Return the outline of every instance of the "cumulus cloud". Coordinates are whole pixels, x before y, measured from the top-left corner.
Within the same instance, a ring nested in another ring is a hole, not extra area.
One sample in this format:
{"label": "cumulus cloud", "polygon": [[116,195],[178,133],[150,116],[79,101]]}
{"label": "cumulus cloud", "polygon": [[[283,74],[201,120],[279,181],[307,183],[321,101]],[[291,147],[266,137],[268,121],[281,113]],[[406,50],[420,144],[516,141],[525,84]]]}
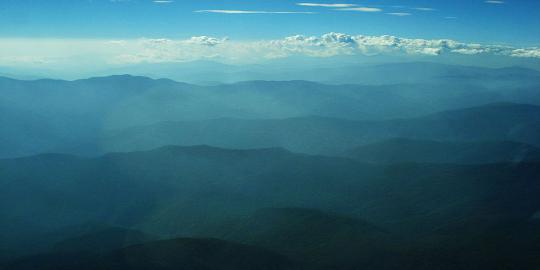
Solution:
{"label": "cumulus cloud", "polygon": [[510,55],[515,57],[532,58],[540,58],[540,48],[529,48],[525,49],[513,49]]}
{"label": "cumulus cloud", "polygon": [[228,38],[224,38],[220,39],[212,37],[204,36],[199,36],[197,37],[193,37],[186,41],[189,42],[187,43],[202,45],[211,46],[215,46],[224,43],[227,39]]}
{"label": "cumulus cloud", "polygon": [[150,63],[191,61],[195,60],[216,58],[220,56],[219,52],[220,50],[219,46],[227,43],[227,38],[217,38],[206,36],[197,36],[183,40],[161,39],[141,39],[132,41],[128,41],[129,47],[125,52],[110,59],[111,64],[128,64],[146,62]]}
{"label": "cumulus cloud", "polygon": [[0,39],[0,62],[6,65],[23,67],[38,64],[42,66],[53,65],[73,66],[78,64],[87,67],[102,65],[128,65],[142,63],[184,62],[208,59],[220,62],[238,64],[259,63],[269,59],[285,58],[294,56],[315,57],[349,56],[398,55],[424,56],[453,55],[494,55],[499,56],[540,59],[540,47],[520,48],[508,46],[465,43],[447,39],[417,39],[403,38],[387,35],[380,36],[352,35],[340,33],[328,33],[321,36],[296,35],[274,40],[238,41],[207,36],[198,36],[185,39],[150,39],[146,38],[126,40],[85,40],[57,39],[53,40],[25,39]]}
{"label": "cumulus cloud", "polygon": [[447,39],[434,40],[401,38],[387,35],[379,36],[351,35],[340,33],[329,33],[321,36],[312,36],[296,35],[274,40],[242,41],[238,42],[203,36],[180,41],[166,40],[148,40],[140,41],[144,50],[135,57],[122,58],[147,62],[186,61],[207,58],[218,59],[227,62],[255,62],[267,59],[286,58],[294,55],[313,57],[328,57],[342,55],[361,55],[398,54],[435,56],[443,54],[476,55],[485,54],[515,57],[540,58],[540,48],[517,48],[506,46],[465,43]]}

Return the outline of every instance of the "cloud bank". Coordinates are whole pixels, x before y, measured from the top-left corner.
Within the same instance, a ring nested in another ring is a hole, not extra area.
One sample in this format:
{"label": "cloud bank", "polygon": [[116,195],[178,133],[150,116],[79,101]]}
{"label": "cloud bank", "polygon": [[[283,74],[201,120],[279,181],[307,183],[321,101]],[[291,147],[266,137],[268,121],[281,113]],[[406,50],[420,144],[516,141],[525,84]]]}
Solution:
{"label": "cloud bank", "polygon": [[292,56],[325,57],[344,55],[361,55],[368,56],[384,54],[399,54],[435,56],[445,54],[474,55],[484,54],[514,57],[540,58],[540,48],[517,48],[508,46],[465,43],[447,39],[434,40],[401,38],[387,35],[380,36],[350,35],[339,33],[330,33],[320,36],[311,36],[297,35],[275,40],[247,41],[232,41],[204,36],[196,37],[186,40],[165,40],[143,39],[135,41],[141,49],[137,54],[126,54],[115,58],[120,62],[131,58],[130,62],[147,62],[186,61],[212,58],[226,62],[256,62],[268,59],[284,58]]}
{"label": "cloud bank", "polygon": [[209,59],[225,63],[238,64],[258,63],[268,60],[298,56],[319,58],[337,56],[407,55],[416,56],[461,55],[488,55],[540,59],[540,47],[520,48],[508,46],[465,43],[447,39],[438,39],[432,40],[403,38],[386,35],[381,36],[351,35],[340,33],[329,33],[321,36],[296,35],[274,40],[238,41],[206,36],[199,36],[186,39],[150,39],[146,38],[126,40],[78,40],[0,39],[0,66],[48,66],[53,65],[73,66],[78,64],[87,66],[110,65],[108,66],[148,63],[183,62]]}

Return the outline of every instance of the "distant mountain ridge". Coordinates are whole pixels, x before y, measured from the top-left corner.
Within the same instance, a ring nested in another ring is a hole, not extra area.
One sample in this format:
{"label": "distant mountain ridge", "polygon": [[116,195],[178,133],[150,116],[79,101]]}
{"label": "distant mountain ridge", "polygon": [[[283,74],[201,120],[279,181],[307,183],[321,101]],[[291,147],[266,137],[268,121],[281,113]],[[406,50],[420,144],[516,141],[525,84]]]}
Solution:
{"label": "distant mountain ridge", "polygon": [[[380,73],[380,78],[387,78],[389,73],[378,70],[391,67],[404,72],[391,72],[406,77],[406,72],[415,70],[419,75],[431,70],[437,73],[436,80],[386,81],[381,84],[368,85],[350,84],[345,80],[338,84],[324,84],[302,80],[278,81],[252,81],[204,86],[182,83],[167,79],[152,79],[140,76],[118,75],[71,81],[45,79],[29,81],[0,78],[0,125],[4,127],[0,132],[0,157],[13,157],[48,152],[61,152],[94,155],[116,149],[102,148],[101,141],[110,131],[171,121],[204,121],[219,118],[258,119],[281,119],[313,116],[361,121],[379,121],[400,118],[416,118],[442,111],[460,109],[498,102],[528,103],[540,105],[540,96],[537,89],[540,82],[533,71],[526,72],[520,69],[491,69],[467,67],[451,67],[429,63],[403,63],[384,67],[380,66],[365,67],[361,70],[351,69],[355,77],[367,76],[371,73]],[[479,76],[478,80],[449,80],[442,77],[447,76]],[[495,78],[509,76],[513,83],[499,84]],[[530,127],[523,127],[523,133],[529,133]],[[487,81],[497,85],[478,84]]]}
{"label": "distant mountain ridge", "polygon": [[233,83],[241,81],[262,80],[282,81],[287,80],[303,80],[335,84],[397,84],[415,82],[434,82],[442,79],[451,80],[455,82],[464,81],[482,84],[524,82],[531,83],[538,82],[540,75],[538,70],[515,66],[496,68],[457,65],[429,62],[409,62],[358,64],[351,63],[346,65],[316,64],[311,68],[276,62],[263,65],[250,65],[246,66],[230,65],[207,61],[195,61],[197,62],[154,64],[147,64],[120,69],[110,70],[107,74],[127,73],[157,78],[168,77],[173,79],[197,84],[214,83]]}
{"label": "distant mountain ridge", "polygon": [[224,118],[220,119],[201,121],[167,122],[123,130],[104,139],[103,146],[111,151],[125,151],[149,149],[169,144],[180,145],[191,145],[204,144],[221,147],[245,149],[267,147],[281,147],[294,152],[329,155],[339,155],[361,145],[394,138],[407,138],[417,140],[430,140],[455,142],[512,141],[540,146],[540,136],[533,136],[535,127],[540,123],[540,106],[505,103],[498,103],[471,108],[443,112],[417,118],[380,121],[356,121],[319,117],[307,117],[283,119],[269,119],[257,120]]}

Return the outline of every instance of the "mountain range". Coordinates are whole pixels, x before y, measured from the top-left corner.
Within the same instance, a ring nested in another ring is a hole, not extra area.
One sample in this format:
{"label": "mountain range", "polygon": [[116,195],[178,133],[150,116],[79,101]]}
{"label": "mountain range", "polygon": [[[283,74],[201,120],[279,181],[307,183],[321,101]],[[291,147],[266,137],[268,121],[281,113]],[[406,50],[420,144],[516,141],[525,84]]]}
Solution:
{"label": "mountain range", "polygon": [[295,152],[328,155],[338,155],[362,145],[395,138],[407,138],[419,140],[429,140],[463,142],[486,141],[513,141],[540,146],[540,134],[537,128],[540,122],[540,106],[506,103],[497,103],[476,107],[442,112],[416,118],[373,121],[358,121],[319,117],[310,117],[279,119],[233,119],[225,118],[212,120],[198,121],[165,122],[151,125],[125,129],[102,140],[100,145],[110,151],[120,151],[143,150],[170,144],[179,145],[193,145],[204,144],[228,148],[241,148],[282,147]]}
{"label": "mountain range", "polygon": [[491,68],[419,62],[384,64],[362,64],[338,65],[331,57],[309,63],[276,60],[266,66],[249,65],[241,66],[217,65],[211,62],[140,64],[105,74],[126,73],[148,76],[117,75],[69,81],[52,79],[20,80],[0,76],[0,270],[137,269],[221,270],[225,269],[312,270],[399,270],[537,270],[540,260],[540,72],[522,67]]}
{"label": "mountain range", "polygon": [[[415,266],[423,255],[435,264],[437,256],[450,256],[451,253],[431,254],[437,246],[453,252],[459,247],[474,250],[480,245],[489,254],[470,259],[476,264],[494,254],[482,237],[503,241],[500,237],[489,237],[502,234],[514,237],[518,247],[533,251],[537,244],[534,239],[522,236],[523,228],[537,229],[534,217],[540,210],[540,184],[537,177],[540,168],[537,163],[507,163],[478,165],[414,164],[368,165],[348,158],[313,156],[292,153],[282,149],[230,150],[205,146],[183,147],[170,146],[149,151],[107,154],[98,158],[80,158],[72,156],[47,154],[24,158],[0,160],[0,209],[6,222],[1,224],[0,235],[5,248],[21,246],[23,250],[11,250],[12,254],[24,254],[26,245],[56,246],[56,255],[69,243],[85,243],[83,239],[104,239],[108,242],[126,237],[97,237],[102,233],[49,243],[41,243],[51,231],[60,231],[66,227],[89,222],[106,223],[142,231],[166,239],[178,237],[217,238],[263,248],[285,256],[292,263],[322,267],[333,265],[340,269],[377,262],[377,269],[388,267],[382,258],[392,258],[388,263],[401,262],[408,252],[416,253],[428,248],[429,253],[414,256],[415,260],[407,262]],[[92,252],[87,252],[84,258],[92,258],[92,263],[115,262],[107,265],[124,265],[129,262],[120,252],[134,252],[144,257],[168,253],[160,250],[162,243],[150,244],[151,252],[144,246],[129,248],[125,251],[109,251],[105,257],[95,258]],[[147,260],[148,264],[138,262],[143,269],[151,269],[153,261]],[[85,244],[97,251],[102,244]],[[177,258],[158,258],[178,264]],[[172,250],[176,249],[174,242],[164,242]],[[517,255],[504,259],[511,262],[519,259]],[[198,257],[188,256],[186,264]],[[31,256],[30,262],[40,261]],[[6,269],[29,269],[12,267]],[[211,259],[219,264],[219,259]]]}
{"label": "mountain range", "polygon": [[426,141],[397,138],[357,147],[344,155],[363,162],[379,164],[410,163],[412,162],[427,163],[474,164],[499,163],[512,162],[516,163],[523,162],[535,162],[540,161],[540,150],[536,147],[526,144],[507,141],[495,142],[466,142]]}
{"label": "mountain range", "polygon": [[540,72],[536,69],[532,69],[516,66],[492,68],[475,66],[454,65],[446,63],[426,62],[400,62],[376,61],[359,63],[353,62],[342,64],[332,63],[329,58],[321,61],[311,59],[310,67],[306,67],[306,59],[301,59],[299,64],[289,61],[282,62],[278,60],[271,61],[265,64],[251,65],[231,65],[209,61],[198,61],[178,63],[147,63],[109,70],[100,74],[131,74],[156,78],[170,78],[175,80],[198,84],[236,83],[242,81],[264,80],[269,81],[303,80],[331,84],[360,84],[379,85],[413,83],[435,83],[443,80],[454,83],[469,83],[487,85],[509,85],[537,83],[540,77]]}

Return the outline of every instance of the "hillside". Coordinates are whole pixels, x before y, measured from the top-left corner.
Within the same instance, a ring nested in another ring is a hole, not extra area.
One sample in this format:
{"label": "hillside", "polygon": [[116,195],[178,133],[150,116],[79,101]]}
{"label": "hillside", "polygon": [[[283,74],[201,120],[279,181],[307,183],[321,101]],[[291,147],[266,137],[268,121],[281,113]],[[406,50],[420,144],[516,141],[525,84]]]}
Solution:
{"label": "hillside", "polygon": [[90,232],[70,238],[64,239],[54,244],[52,249],[54,253],[66,253],[64,254],[75,253],[104,254],[111,251],[125,247],[146,242],[157,239],[157,237],[140,232],[140,231],[117,227],[110,227],[98,231]]}
{"label": "hillside", "polygon": [[[258,210],[245,218],[230,222],[228,226],[220,226],[221,238],[228,239],[257,246],[261,246],[299,260],[305,264],[310,265],[310,269],[343,269],[349,267],[370,267],[369,263],[378,258],[394,255],[406,249],[398,237],[387,232],[367,222],[344,216],[326,213],[320,210],[295,208],[267,208]],[[396,255],[393,259],[398,261],[400,256]],[[378,267],[385,264],[381,262]]]}
{"label": "hillside", "polygon": [[[164,147],[153,151],[110,154],[96,159],[84,159],[67,156],[46,155],[10,160],[0,160],[0,184],[4,187],[0,192],[0,208],[7,223],[2,224],[2,236],[6,242],[19,241],[18,235],[30,234],[36,227],[49,230],[82,223],[91,220],[128,227],[137,227],[147,232],[164,235],[193,235],[207,227],[237,216],[246,215],[260,208],[271,207],[298,207],[328,210],[365,220],[377,226],[396,232],[426,233],[430,230],[471,226],[480,228],[493,222],[527,219],[540,209],[539,184],[537,180],[538,166],[534,163],[480,165],[474,166],[409,164],[381,166],[367,165],[348,159],[300,155],[277,149],[249,150],[230,150],[207,147]],[[9,226],[14,222],[21,225],[14,228]]]}
{"label": "hillside", "polygon": [[540,161],[540,149],[526,144],[506,141],[500,142],[460,142],[428,141],[405,139],[398,138],[361,146],[345,153],[345,156],[353,158],[362,162],[391,164],[392,163],[406,163],[410,162],[429,163],[479,164],[485,163],[524,162]]}
{"label": "hillside", "polygon": [[[92,221],[135,229],[162,238],[189,237],[217,237],[263,247],[290,257],[293,261],[319,265],[369,266],[371,262],[389,262],[378,269],[392,269],[392,264],[411,263],[411,269],[417,269],[424,259],[437,267],[440,256],[449,256],[464,246],[473,250],[478,247],[488,252],[478,258],[487,258],[502,249],[487,245],[485,239],[493,240],[495,247],[500,247],[507,234],[516,236],[514,247],[535,250],[536,244],[522,228],[532,222],[540,209],[539,165],[535,163],[509,163],[478,165],[426,164],[369,165],[350,159],[296,154],[277,148],[245,150],[231,150],[205,146],[182,147],[169,146],[147,151],[108,154],[97,158],[79,158],[74,156],[49,154],[16,159],[0,159],[0,211],[7,222],[0,224],[0,235],[5,251],[16,252],[15,247],[32,246],[41,242],[44,247],[47,239],[56,239],[58,250],[80,250],[86,259],[91,252],[101,253],[131,243],[129,235],[115,230],[94,230],[66,238],[44,238],[43,231],[61,231],[70,226]],[[122,266],[128,262],[113,256],[110,261]],[[55,262],[66,256],[46,256],[45,260]],[[445,257],[443,265],[452,265],[453,259]],[[514,261],[522,255],[513,255],[503,260]],[[434,247],[446,247],[441,254],[435,252]],[[29,259],[31,263],[40,262],[40,256]],[[360,256],[354,250],[366,250]],[[474,264],[480,261],[467,256]]]}
{"label": "hillside", "polygon": [[[519,84],[488,86],[470,83],[467,79],[460,83],[442,78],[429,82],[389,82],[383,85],[327,84],[299,80],[283,81],[252,81],[202,86],[177,82],[166,79],[152,79],[145,77],[125,75],[117,75],[70,81],[45,79],[29,81],[0,78],[0,125],[4,127],[0,132],[0,157],[15,157],[50,152],[72,153],[82,155],[96,155],[113,150],[103,146],[103,140],[114,131],[172,121],[206,121],[225,118],[242,119],[283,119],[309,117],[335,118],[359,121],[376,121],[398,118],[415,118],[442,111],[459,109],[497,102],[526,103],[540,105],[537,93],[537,85]],[[475,68],[471,68],[471,74],[493,73],[491,77],[500,75],[500,71],[488,70],[473,72]]]}
{"label": "hillside", "polygon": [[[280,269],[355,269],[362,267],[373,269],[454,269],[467,269],[467,267],[498,269],[533,269],[536,262],[540,261],[538,254],[540,239],[533,236],[538,233],[538,223],[532,220],[518,223],[512,226],[501,224],[489,230],[472,232],[462,231],[444,236],[433,235],[438,240],[429,242],[421,241],[406,241],[398,235],[391,234],[363,221],[311,209],[288,208],[268,209],[259,210],[249,216],[219,225],[217,230],[207,234],[218,234],[227,239],[234,239],[251,245],[242,245],[215,239],[176,239],[148,242],[103,253],[98,256],[90,249],[51,253],[22,258],[3,265],[4,269],[18,270],[29,269],[206,269]],[[106,243],[111,241],[105,238],[97,237],[92,243]],[[78,239],[71,239],[67,242],[76,243]],[[80,241],[79,245],[85,245],[85,241]]]}
{"label": "hillside", "polygon": [[63,270],[73,269],[90,270],[103,270],[107,269],[116,270],[130,269],[145,270],[170,270],[174,269],[197,270],[228,270],[257,269],[266,270],[297,269],[287,258],[260,248],[214,239],[197,239],[181,238],[170,240],[164,240],[135,245],[116,250],[103,256],[61,256],[57,254],[45,255],[18,261],[7,265],[6,270],[40,269]]}
{"label": "hillside", "polygon": [[204,144],[221,147],[245,149],[267,147],[282,147],[294,152],[329,155],[340,155],[358,146],[394,138],[405,138],[417,140],[488,142],[501,141],[514,141],[540,147],[540,133],[535,136],[540,116],[540,106],[506,103],[498,103],[476,107],[442,112],[417,118],[380,121],[354,121],[331,118],[313,117],[278,119],[248,120],[223,118],[214,120],[169,122],[131,128],[114,133],[102,140],[102,147],[114,151],[146,150],[169,144],[180,145],[193,145]]}

